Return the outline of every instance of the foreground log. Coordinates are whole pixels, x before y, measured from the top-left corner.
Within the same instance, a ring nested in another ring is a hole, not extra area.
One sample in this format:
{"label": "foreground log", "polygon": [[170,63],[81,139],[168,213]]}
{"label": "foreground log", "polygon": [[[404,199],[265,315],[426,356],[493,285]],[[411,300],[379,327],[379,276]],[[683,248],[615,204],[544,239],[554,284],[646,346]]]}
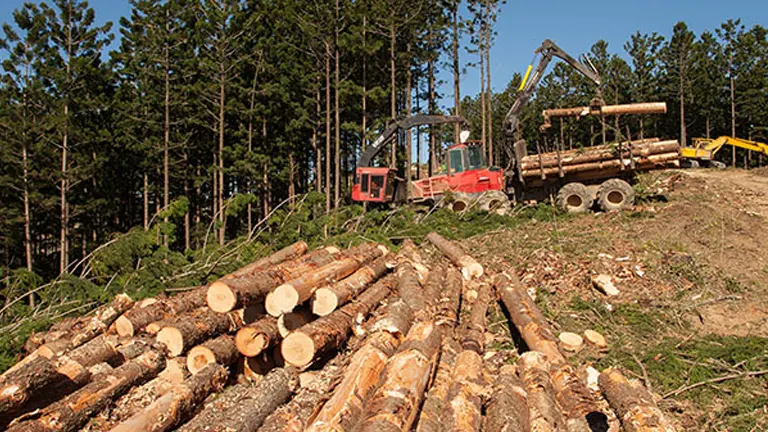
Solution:
{"label": "foreground log", "polygon": [[192,376],[166,393],[146,408],[113,428],[111,432],[163,432],[171,429],[191,416],[197,407],[208,395],[221,389],[224,385],[228,376],[226,368],[216,364],[210,364],[197,374]]}
{"label": "foreground log", "polygon": [[248,357],[255,357],[269,347],[274,345],[282,339],[277,323],[277,319],[270,316],[260,318],[255,322],[244,327],[238,331],[235,337],[235,343],[239,352]]}
{"label": "foreground log", "polygon": [[461,350],[461,345],[453,338],[453,329],[446,328],[441,331],[443,339],[438,364],[433,382],[426,396],[420,415],[416,431],[419,432],[439,432],[443,430],[442,424],[441,420],[452,381],[451,377],[458,354]]}
{"label": "foreground log", "polygon": [[538,432],[558,432],[567,430],[565,419],[559,409],[554,397],[554,388],[550,378],[550,363],[544,354],[534,351],[529,351],[522,355],[519,362],[521,378],[525,385],[529,410],[530,430]]}
{"label": "foreground log", "polygon": [[457,356],[452,376],[452,383],[447,394],[445,410],[447,411],[441,418],[443,430],[460,432],[467,431],[479,431],[482,420],[482,396],[485,386],[483,374],[483,360],[479,353],[469,350],[464,350]]}
{"label": "foreground log", "polygon": [[239,269],[231,274],[231,277],[236,277],[247,276],[280,264],[284,262],[296,259],[305,254],[308,250],[308,245],[303,241],[299,241],[280,250],[272,254],[262,258],[246,266]]}
{"label": "foreground log", "polygon": [[289,402],[278,409],[265,420],[258,432],[302,432],[322,402],[326,399],[328,394],[333,391],[343,358],[340,354],[327,363],[313,381],[306,387],[301,388]]}
{"label": "foreground log", "polygon": [[250,386],[250,391],[246,392],[239,400],[226,409],[222,410],[220,415],[215,418],[210,422],[205,418],[210,416],[203,411],[203,418],[198,422],[196,417],[193,421],[179,429],[180,432],[240,432],[253,431],[259,428],[267,416],[286,401],[293,393],[299,384],[295,371],[283,368],[272,370],[260,383]]}
{"label": "foreground log", "polygon": [[530,432],[531,428],[527,400],[527,394],[514,366],[506,365],[501,368],[494,385],[494,389],[486,408],[486,415],[483,422],[483,432]]}
{"label": "foreground log", "polygon": [[675,428],[665,417],[660,409],[656,406],[653,397],[643,385],[636,381],[629,381],[618,369],[609,369],[600,374],[598,381],[600,389],[603,393],[611,406],[617,413],[626,432],[674,432]]}
{"label": "foreground log", "polygon": [[237,311],[226,314],[219,314],[204,307],[193,312],[182,315],[172,322],[166,323],[164,327],[157,333],[156,340],[167,347],[171,357],[179,356],[192,347],[206,340],[224,333],[236,331],[244,325],[242,311]]}
{"label": "foreground log", "polygon": [[299,305],[310,299],[317,288],[343,279],[355,272],[366,263],[387,254],[388,250],[383,246],[365,248],[355,253],[291,280],[277,287],[266,296],[265,305],[266,311],[271,315],[277,317],[283,314],[291,312]]}
{"label": "foreground log", "polygon": [[493,280],[500,297],[512,321],[529,348],[545,355],[550,364],[547,368],[552,370],[550,378],[556,392],[557,401],[563,409],[569,430],[583,430],[590,427],[599,428],[607,425],[607,416],[598,409],[596,401],[592,394],[578,377],[573,368],[568,365],[565,358],[559,350],[557,340],[545,318],[520,283],[516,275],[510,273],[499,275]]}
{"label": "foreground log", "polygon": [[340,253],[339,249],[331,246],[313,251],[293,261],[287,262],[272,268],[237,277],[221,279],[213,283],[208,287],[206,301],[209,307],[216,312],[225,313],[233,310],[262,302],[267,294],[273,289],[283,283],[306,273],[333,262]]}
{"label": "foreground log", "polygon": [[[120,344],[116,337],[101,335],[66,354],[55,359],[49,359],[42,356],[38,356],[0,378],[0,424],[5,424],[34,398],[35,406],[29,409],[39,408],[63,395],[88,383],[91,378],[89,368],[98,364],[128,359],[137,355],[131,345],[142,343],[138,341],[129,341],[128,346],[123,348],[125,355],[118,349]],[[146,347],[142,345],[137,351],[142,351]]]}
{"label": "foreground log", "polygon": [[432,322],[420,322],[413,326],[396,354],[388,360],[378,388],[365,404],[363,419],[358,431],[398,431],[409,430],[413,424],[436,362],[440,345],[440,332]]}
{"label": "foreground log", "polygon": [[483,267],[473,258],[467,254],[457,245],[453,243],[434,232],[427,235],[426,239],[432,243],[458,267],[461,269],[463,277],[468,280],[474,277],[481,277],[483,273]]}
{"label": "foreground log", "polygon": [[206,287],[199,287],[189,291],[178,294],[172,297],[158,299],[150,304],[144,304],[138,305],[127,312],[116,320],[114,324],[114,331],[119,335],[123,337],[130,337],[135,335],[146,327],[150,323],[171,317],[200,308],[205,305],[207,289]]}
{"label": "foreground log", "polygon": [[187,368],[191,374],[195,375],[209,364],[216,363],[225,366],[229,366],[239,360],[241,356],[235,345],[234,338],[229,335],[222,335],[217,338],[207,341],[190,349],[186,359],[186,364]]}
{"label": "foreground log", "polygon": [[490,300],[491,288],[489,285],[484,283],[478,288],[478,295],[471,307],[471,311],[465,323],[463,323],[461,331],[461,345],[464,350],[470,350],[482,355],[484,351],[484,344],[485,342],[484,335],[486,327],[486,315]]}
{"label": "foreground log", "polygon": [[345,370],[344,376],[341,382],[334,391],[333,395],[324,405],[307,430],[315,432],[334,430],[350,430],[358,421],[363,408],[363,403],[375,388],[388,359],[396,350],[411,327],[410,308],[399,299],[387,305],[385,312],[376,322],[372,328],[373,333],[369,336],[365,343],[353,356]]}
{"label": "foreground log", "polygon": [[318,353],[337,348],[348,338],[356,319],[358,315],[366,316],[385,299],[389,296],[393,288],[393,278],[385,277],[362,293],[355,301],[346,305],[329,315],[318,319],[297,330],[284,339],[281,345],[282,358],[288,363],[297,367],[304,367],[310,364],[316,357]]}
{"label": "foreground log", "polygon": [[458,322],[458,316],[462,290],[463,286],[463,278],[460,271],[452,267],[447,269],[444,281],[444,288],[437,303],[436,324],[442,328],[454,328]]}
{"label": "foreground log", "polygon": [[388,272],[388,261],[386,257],[382,257],[358,270],[353,274],[346,278],[329,286],[320,288],[314,292],[311,303],[312,312],[319,316],[326,316],[359,295],[362,291],[382,276]]}
{"label": "foreground log", "polygon": [[24,431],[54,431],[61,432],[76,431],[86,424],[90,416],[106,407],[114,399],[141,382],[158,374],[165,365],[164,357],[156,351],[151,350],[94,381],[81,389],[43,410],[38,418],[15,425],[9,431],[19,432]]}
{"label": "foreground log", "polygon": [[425,291],[422,285],[422,280],[426,281],[428,277],[428,272],[420,271],[419,265],[421,258],[417,250],[414,245],[407,245],[401,249],[397,256],[398,263],[395,272],[397,279],[397,288],[399,295],[410,307],[417,321],[424,321],[430,318],[428,308],[428,299]]}

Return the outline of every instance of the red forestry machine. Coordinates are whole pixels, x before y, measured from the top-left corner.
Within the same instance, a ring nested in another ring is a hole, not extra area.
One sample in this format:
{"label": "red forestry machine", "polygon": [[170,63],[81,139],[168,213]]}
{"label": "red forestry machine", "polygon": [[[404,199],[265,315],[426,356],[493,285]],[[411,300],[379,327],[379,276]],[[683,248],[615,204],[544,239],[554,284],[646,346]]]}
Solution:
{"label": "red forestry machine", "polygon": [[[480,209],[491,210],[509,207],[509,194],[519,199],[526,186],[519,182],[513,172],[504,173],[501,168],[488,166],[481,147],[467,144],[468,132],[463,132],[462,143],[447,148],[445,158],[445,170],[437,175],[424,179],[412,181],[410,189],[405,180],[397,175],[397,169],[371,166],[372,161],[379,152],[395,139],[400,131],[419,126],[455,123],[467,124],[464,118],[455,116],[418,115],[393,122],[362,155],[358,162],[352,194],[353,201],[364,202],[387,203],[410,201],[414,202],[427,201],[436,202],[447,194],[452,196],[452,209],[458,211],[464,210],[472,203],[477,203]],[[573,58],[551,41],[546,39],[534,53],[541,58],[535,70],[530,66],[520,87],[516,100],[505,118],[505,145],[510,158],[514,159],[516,153],[511,150],[524,145],[524,141],[512,144],[520,113],[530,100],[547,67],[554,57],[560,58],[596,84],[600,85],[600,76],[590,61],[585,57],[580,60]],[[593,103],[602,103],[597,97]]]}

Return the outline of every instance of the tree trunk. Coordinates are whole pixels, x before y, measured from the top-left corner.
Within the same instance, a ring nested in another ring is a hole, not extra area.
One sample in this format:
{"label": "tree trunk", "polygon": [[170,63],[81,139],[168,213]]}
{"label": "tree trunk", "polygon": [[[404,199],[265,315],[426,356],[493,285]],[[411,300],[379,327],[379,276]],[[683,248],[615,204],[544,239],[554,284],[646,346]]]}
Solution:
{"label": "tree trunk", "polygon": [[[478,48],[479,58],[480,80],[481,86],[480,91],[481,113],[481,143],[484,156],[488,154],[487,140],[487,133],[486,102],[485,66],[484,46],[484,35],[482,38]],[[481,32],[484,32],[484,25],[483,23]]]}
{"label": "tree trunk", "polygon": [[53,431],[62,432],[79,430],[88,420],[91,415],[102,410],[113,400],[135,385],[158,374],[165,366],[165,360],[162,355],[154,351],[149,351],[134,360],[128,362],[111,372],[45,409],[41,413],[39,418],[18,424],[9,431]]}
{"label": "tree trunk", "polygon": [[680,122],[681,120],[680,129],[681,133],[680,137],[680,144],[684,146],[687,144],[685,114],[685,100],[684,81],[684,77],[685,71],[683,61],[681,57],[680,66],[679,89],[680,105]]}
{"label": "tree trunk", "polygon": [[218,178],[219,190],[218,203],[219,221],[220,225],[219,230],[219,246],[223,247],[225,242],[226,230],[226,223],[225,206],[224,204],[226,191],[224,181],[224,150],[225,136],[224,132],[225,122],[225,111],[226,95],[225,91],[226,85],[226,76],[225,65],[221,61],[219,75],[219,94],[218,133]]}
{"label": "tree trunk", "polygon": [[207,292],[207,305],[213,310],[220,313],[228,312],[240,307],[246,307],[254,305],[263,300],[269,292],[280,284],[333,262],[337,259],[336,256],[340,251],[334,247],[328,247],[316,250],[296,260],[287,262],[270,269],[255,272],[249,275],[241,275],[237,277],[218,280],[210,285]]}
{"label": "tree trunk", "polygon": [[527,398],[527,393],[521,380],[517,374],[516,368],[510,364],[501,367],[500,373],[495,383],[493,392],[486,407],[486,414],[483,424],[483,432],[502,432],[509,431],[530,432],[531,428]]}
{"label": "tree trunk", "polygon": [[[60,247],[60,273],[65,273],[69,265],[68,247],[69,243],[69,211],[67,198],[67,194],[69,185],[68,178],[68,135],[69,105],[66,101],[64,107],[64,119],[61,156],[60,204],[60,217],[61,223],[59,249]],[[69,61],[67,64],[67,72],[69,75]]]}
{"label": "tree trunk", "polygon": [[388,253],[387,249],[383,246],[366,248],[355,253],[317,269],[302,276],[284,283],[273,290],[266,297],[265,305],[267,313],[276,317],[294,310],[294,308],[310,299],[316,289],[329,283],[345,278],[367,263]]}
{"label": "tree trunk", "polygon": [[433,244],[451,260],[454,264],[461,269],[463,277],[468,280],[474,277],[480,278],[483,273],[483,267],[473,258],[461,250],[461,248],[453,243],[447,240],[433,231],[425,238]]}
{"label": "tree trunk", "polygon": [[[33,264],[31,237],[31,231],[30,227],[31,223],[29,196],[29,182],[27,146],[25,141],[22,145],[22,155],[23,175],[22,179],[23,183],[23,207],[24,229],[25,262],[27,272],[31,273]],[[35,301],[34,294],[29,294],[29,304],[31,309],[35,309]]]}
{"label": "tree trunk", "polygon": [[314,293],[312,299],[312,311],[315,315],[322,316],[328,315],[354,298],[371,284],[388,272],[387,262],[387,257],[382,257],[358,270],[353,274],[346,278],[329,286],[317,289]]}
{"label": "tree trunk", "polygon": [[228,374],[226,368],[216,364],[211,364],[197,374],[192,376],[166,393],[142,411],[113,428],[111,432],[162,432],[170,430],[191,416],[199,404],[209,395],[219,390],[225,385]]}
{"label": "tree trunk", "polygon": [[187,368],[191,374],[195,375],[208,365],[214,363],[227,367],[242,359],[235,345],[234,338],[228,335],[222,335],[215,339],[209,340],[200,345],[193,347],[189,352],[186,359]]}
{"label": "tree trunk", "polygon": [[[166,211],[169,205],[169,151],[170,129],[170,59],[168,43],[166,41],[164,44],[164,125],[163,150],[163,206]],[[169,7],[165,6],[166,17],[165,29],[166,33],[170,33]],[[163,236],[163,245],[168,248],[168,237],[165,233]],[[168,221],[168,216],[163,220],[167,225]]]}
{"label": "tree trunk", "polygon": [[158,321],[176,316],[182,313],[188,312],[206,305],[206,301],[207,287],[199,287],[190,291],[168,298],[160,299],[148,305],[141,303],[137,304],[124,314],[115,320],[114,327],[114,331],[122,337],[128,337],[135,336],[149,324]]}
{"label": "tree trunk", "polygon": [[340,62],[339,39],[339,17],[340,9],[339,0],[336,0],[335,7],[335,21],[334,28],[335,32],[334,49],[334,58],[335,62],[334,73],[334,102],[335,124],[335,159],[334,198],[334,208],[337,209],[340,203],[340,189],[341,143],[340,101],[340,94],[339,90],[340,84]]}
{"label": "tree trunk", "polygon": [[[318,144],[318,125],[313,122],[312,137],[312,141],[315,157],[315,190],[320,194],[323,190],[323,167],[322,152]],[[317,121],[319,121],[321,113],[320,104],[320,89],[319,78],[318,80],[318,87],[315,93],[316,113]]]}
{"label": "tree trunk", "polygon": [[235,343],[239,352],[245,356],[250,357],[254,357],[260,354],[269,347],[274,345],[282,339],[278,327],[276,318],[269,316],[262,318],[238,331],[235,338]]}
{"label": "tree trunk", "polygon": [[[249,156],[253,152],[254,119],[254,113],[256,97],[256,90],[259,73],[259,65],[257,65],[254,70],[254,74],[250,91],[249,110],[247,130],[247,143]],[[253,211],[251,202],[249,202],[247,206],[247,227],[250,238],[253,227],[252,218],[252,213]],[[250,178],[247,180],[248,184],[248,193],[252,193],[252,186]],[[314,140],[313,144],[316,148],[316,143]]]}
{"label": "tree trunk", "polygon": [[554,389],[550,377],[550,363],[543,353],[535,351],[529,351],[521,356],[519,362],[521,377],[525,385],[529,410],[530,431],[557,432],[568,430],[563,416],[554,398]]}
{"label": "tree trunk", "polygon": [[[391,89],[390,96],[390,113],[391,121],[393,122],[397,119],[396,94],[396,48],[397,38],[395,22],[395,10],[393,7],[391,11],[389,33],[390,50],[389,54],[390,66],[390,83]],[[398,139],[396,136],[392,143],[390,168],[397,168],[397,153]]]}
{"label": "tree trunk", "polygon": [[[459,2],[457,1],[453,3],[451,14],[452,14],[452,55],[454,86],[454,115],[459,116],[461,115],[461,111],[460,104],[461,100],[460,87],[460,71],[459,48]],[[460,125],[455,122],[454,129],[454,144],[460,144]]]}
{"label": "tree trunk", "polygon": [[[428,83],[429,100],[428,103],[429,114],[435,114],[436,95],[435,74],[435,60],[431,54],[428,61],[428,72],[429,76]],[[431,178],[437,171],[437,155],[435,127],[431,125],[429,127],[429,161],[428,174]],[[433,29],[430,25],[430,39],[431,41]]]}
{"label": "tree trunk", "polygon": [[487,94],[486,100],[488,133],[487,137],[488,141],[488,166],[494,166],[494,150],[495,148],[493,138],[493,94],[491,76],[491,63],[490,58],[491,42],[491,29],[490,25],[491,15],[491,6],[489,1],[486,1],[487,16],[485,26],[485,41],[486,39],[485,48],[486,84]]}
{"label": "tree trunk", "polygon": [[204,307],[195,311],[182,314],[175,319],[164,323],[157,334],[156,338],[157,342],[165,345],[168,349],[170,357],[177,357],[199,343],[218,335],[238,330],[244,325],[240,311],[234,311],[227,314],[220,314]]}
{"label": "tree trunk", "polygon": [[326,88],[325,93],[326,105],[325,103],[326,113],[326,118],[325,122],[326,128],[325,166],[325,170],[326,184],[325,188],[326,194],[326,211],[330,213],[331,205],[331,105],[330,60],[331,54],[330,45],[327,40],[325,43],[325,82]]}
{"label": "tree trunk", "polygon": [[[730,91],[731,113],[731,136],[736,137],[736,124],[735,101],[735,81],[733,75],[733,70],[730,70]],[[736,168],[736,147],[732,145],[732,166]]]}
{"label": "tree trunk", "polygon": [[[412,42],[408,40],[406,54],[408,61],[406,68],[406,89],[405,93],[406,111],[406,116],[410,117],[412,113],[412,84],[413,86],[412,68],[410,63],[412,58]],[[413,161],[412,152],[412,134],[410,129],[405,130],[405,137],[406,143],[405,147],[406,155],[406,168],[405,173],[407,197],[412,197],[412,165]]]}
{"label": "tree trunk", "polygon": [[148,174],[144,172],[143,179],[143,224],[145,232],[149,230],[149,193]]}
{"label": "tree trunk", "polygon": [[363,421],[359,426],[359,431],[396,431],[409,430],[413,424],[438,357],[441,336],[439,331],[433,322],[417,323],[411,328],[397,353],[388,360],[377,389],[366,403],[363,413]]}
{"label": "tree trunk", "polygon": [[600,374],[598,381],[600,389],[620,419],[624,430],[628,432],[671,432],[676,430],[671,423],[667,421],[662,412],[655,404],[653,396],[638,382],[629,382],[618,369],[609,369]]}
{"label": "tree trunk", "polygon": [[286,337],[281,346],[282,356],[286,362],[296,367],[304,367],[308,365],[316,358],[318,353],[338,348],[348,337],[356,318],[360,315],[365,317],[385,299],[389,296],[393,288],[393,278],[385,278],[366,290],[352,303],[346,305],[329,315],[318,319],[304,326]]}

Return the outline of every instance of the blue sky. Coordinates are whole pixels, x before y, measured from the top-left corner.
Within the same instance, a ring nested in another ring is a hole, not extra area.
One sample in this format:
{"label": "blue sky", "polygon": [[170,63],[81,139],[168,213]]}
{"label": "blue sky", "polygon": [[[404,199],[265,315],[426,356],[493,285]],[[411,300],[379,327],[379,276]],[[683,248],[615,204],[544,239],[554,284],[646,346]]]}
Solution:
{"label": "blue sky", "polygon": [[[502,90],[515,72],[523,72],[533,57],[533,51],[546,38],[554,39],[563,49],[575,56],[587,51],[595,41],[602,39],[607,41],[612,52],[624,54],[623,45],[634,32],[639,31],[647,33],[655,32],[668,37],[675,23],[684,20],[697,35],[705,30],[712,30],[729,18],[740,18],[748,28],[756,24],[768,26],[768,0],[731,0],[727,1],[703,0],[594,0],[585,1],[565,0],[533,0],[525,2],[509,0],[502,8],[496,28],[498,36],[492,51],[492,77],[494,89]],[[96,10],[97,22],[113,21],[115,31],[120,17],[130,13],[129,0],[93,0],[89,3]],[[462,78],[462,94],[476,94],[481,84],[477,71],[470,68]],[[11,12],[22,5],[25,0],[0,0],[0,16],[3,22],[11,21]],[[443,73],[444,84],[443,89],[446,105],[452,105],[450,74]],[[463,51],[464,61],[475,61],[470,55]]]}

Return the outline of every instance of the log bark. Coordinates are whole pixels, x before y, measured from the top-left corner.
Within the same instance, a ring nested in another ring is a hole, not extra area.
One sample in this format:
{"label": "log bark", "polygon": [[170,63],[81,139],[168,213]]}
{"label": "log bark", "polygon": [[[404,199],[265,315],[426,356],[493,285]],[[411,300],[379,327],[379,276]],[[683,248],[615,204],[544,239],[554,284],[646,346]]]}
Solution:
{"label": "log bark", "polygon": [[106,407],[109,403],[135,385],[158,374],[165,365],[164,357],[156,351],[149,351],[144,354],[96,380],[60,401],[43,410],[39,418],[20,423],[12,427],[9,431],[19,432],[24,431],[52,431],[63,432],[76,431],[86,424],[90,416]]}
{"label": "log bark", "polygon": [[314,318],[308,308],[302,307],[295,311],[283,314],[277,319],[277,326],[281,338],[285,338],[291,333],[297,330],[308,323]]}
{"label": "log bark", "polygon": [[483,267],[473,258],[467,254],[457,245],[434,232],[427,235],[426,239],[432,243],[458,267],[461,269],[463,277],[468,280],[474,277],[480,278],[483,273]]}
{"label": "log bark", "polygon": [[426,396],[420,415],[416,431],[419,432],[441,432],[443,429],[441,420],[449,390],[452,381],[451,377],[458,353],[461,351],[461,345],[453,338],[453,328],[445,328],[441,330],[442,336],[442,340],[440,356],[433,382]]}
{"label": "log bark", "polygon": [[421,258],[415,248],[412,251],[404,247],[398,255],[398,262],[395,273],[397,277],[397,289],[400,297],[408,304],[412,311],[416,321],[427,321],[430,317],[428,306],[428,300],[424,289],[422,286],[422,281],[428,278],[428,273],[420,272],[419,269]]}
{"label": "log bark", "polygon": [[250,357],[254,357],[258,355],[268,348],[274,345],[282,339],[277,324],[277,319],[270,316],[260,318],[255,322],[244,327],[238,331],[235,337],[235,343],[239,352],[245,356]]}
{"label": "log bark", "polygon": [[442,328],[454,328],[458,322],[458,314],[463,282],[462,274],[455,268],[449,268],[445,275],[445,285],[442,294],[437,303],[436,324]]}
{"label": "log bark", "polygon": [[[591,146],[566,150],[560,152],[561,158],[566,158],[597,153],[603,153],[609,151],[615,151],[614,147],[616,146],[624,148],[628,145],[628,142],[622,142],[617,144],[613,143]],[[545,153],[540,155],[536,154],[521,156],[520,161],[521,165],[534,164],[539,164],[540,157],[544,160],[556,160],[556,154],[550,153]],[[640,139],[632,141],[633,149],[642,148],[650,144],[658,143],[662,140],[655,138]]]}
{"label": "log bark", "polygon": [[286,362],[296,367],[304,367],[310,364],[316,357],[318,353],[337,348],[348,338],[356,319],[358,315],[366,316],[385,299],[389,296],[393,288],[393,278],[385,277],[362,293],[355,301],[346,305],[329,315],[318,319],[294,332],[284,339],[281,345],[282,356]]}
{"label": "log bark", "polygon": [[550,378],[550,363],[544,354],[534,351],[529,351],[521,356],[519,362],[521,377],[525,385],[529,410],[530,430],[538,432],[558,432],[567,430],[565,419],[559,409],[554,396],[554,388]]}
{"label": "log bark", "polygon": [[434,305],[442,298],[444,289],[446,276],[448,269],[445,265],[436,265],[431,270],[424,284],[424,295],[429,305],[431,306],[430,309],[434,309]]}
{"label": "log bark", "polygon": [[335,261],[340,251],[334,247],[328,247],[316,250],[296,260],[279,265],[270,269],[256,272],[249,275],[218,280],[210,285],[207,292],[207,304],[213,310],[220,313],[226,313],[238,308],[260,303],[269,292],[280,284]]}
{"label": "log bark", "polygon": [[469,431],[479,431],[482,420],[482,396],[485,386],[483,374],[483,360],[479,353],[469,350],[464,350],[457,356],[452,375],[452,381],[447,396],[445,408],[446,412],[442,417],[443,430],[460,432]]}
{"label": "log bark", "polygon": [[222,334],[236,331],[244,325],[242,311],[236,311],[226,314],[219,314],[204,307],[193,312],[183,314],[173,321],[165,324],[157,334],[156,340],[167,347],[171,357],[179,356],[192,347],[206,340]]}
{"label": "log bark", "polygon": [[589,106],[567,108],[549,109],[542,112],[544,123],[540,128],[542,130],[548,129],[551,125],[550,118],[571,117],[596,116],[606,116],[628,114],[632,115],[643,114],[665,114],[667,110],[666,102],[645,102],[640,103],[617,105],[605,105],[598,107],[587,107]]}
{"label": "log bark", "polygon": [[[658,165],[662,165],[674,161],[679,160],[680,156],[678,151],[655,154],[643,157],[635,156],[631,158],[621,159],[616,158],[608,160],[596,162],[578,164],[563,166],[562,170],[564,174],[578,174],[593,171],[599,171],[620,168],[623,166],[628,167],[634,160],[635,166],[635,170],[641,170]],[[559,173],[560,167],[552,167],[554,168],[534,169],[520,172],[525,177],[540,177],[542,173],[546,176],[555,175]]]}
{"label": "log bark", "polygon": [[510,365],[504,365],[501,369],[495,383],[493,392],[486,407],[486,415],[483,422],[483,432],[531,432],[531,427],[527,399],[527,393],[524,388],[524,384],[518,376],[516,368]]}
{"label": "log bark", "polygon": [[367,248],[310,272],[289,281],[277,287],[266,296],[265,306],[267,313],[276,317],[293,311],[295,307],[310,299],[317,288],[330,284],[345,278],[355,272],[364,264],[387,254],[388,250],[383,246]]}
{"label": "log bark", "polygon": [[197,374],[192,376],[179,385],[175,386],[143,410],[113,428],[111,432],[162,432],[170,430],[187,419],[193,414],[197,407],[208,395],[221,389],[225,384],[228,376],[226,368],[217,364],[210,364]]}
{"label": "log bark", "polygon": [[596,401],[593,396],[567,362],[558,347],[557,341],[547,321],[514,274],[508,273],[499,275],[493,280],[500,298],[524,341],[529,348],[545,355],[550,364],[546,367],[551,370],[550,379],[556,391],[557,402],[562,406],[567,422],[569,430],[577,430],[592,427],[601,427],[607,424],[607,416],[598,409]]}
{"label": "log bark", "polygon": [[[594,150],[566,155],[561,155],[560,162],[562,166],[566,166],[584,164],[594,162],[614,160],[622,158],[626,159],[630,159],[629,143],[626,142],[617,144],[618,148],[600,146]],[[652,142],[640,143],[633,142],[632,146],[631,157],[646,158],[652,155],[675,152],[679,150],[679,144],[675,141]],[[554,168],[558,166],[558,157],[547,154],[542,156],[540,164],[538,158],[522,162],[520,168],[524,171],[538,170],[541,168]]]}
{"label": "log bark", "polygon": [[388,360],[378,388],[365,404],[363,419],[358,431],[398,431],[409,430],[414,422],[437,360],[440,344],[440,332],[433,322],[420,322],[413,326],[396,354]]}
{"label": "log bark", "polygon": [[311,305],[313,313],[319,316],[324,316],[328,315],[354,298],[365,289],[388,272],[388,261],[386,257],[382,257],[358,270],[353,274],[346,278],[336,283],[329,286],[320,288],[315,291],[312,298]]}
{"label": "log bark", "polygon": [[470,314],[467,318],[466,322],[462,325],[461,334],[461,345],[464,350],[470,350],[482,355],[484,352],[484,344],[485,342],[484,335],[486,327],[486,317],[488,306],[490,301],[491,287],[487,284],[482,284],[478,290],[478,296],[472,305]]}
{"label": "log bark", "polygon": [[399,299],[387,305],[384,313],[372,327],[372,333],[363,345],[353,356],[345,370],[344,376],[341,382],[334,391],[333,395],[324,405],[307,430],[315,432],[326,431],[339,431],[350,430],[360,419],[364,402],[373,391],[388,360],[398,348],[411,326],[411,319],[410,308]]}
{"label": "log bark", "polygon": [[[55,359],[49,359],[40,355],[28,361],[22,366],[4,375],[0,380],[0,424],[5,424],[23,409],[30,409],[39,408],[65,394],[86,384],[90,381],[91,375],[88,368],[101,363],[112,362],[121,359],[121,354],[117,348],[119,344],[117,338],[101,335],[79,347],[67,354]],[[33,399],[35,403],[34,407],[24,407]]]}
{"label": "log bark", "polygon": [[340,372],[340,364],[344,362],[342,355],[338,355],[326,364],[320,372],[319,376],[308,386],[298,391],[291,401],[279,408],[265,420],[258,432],[302,432],[311,421],[312,417],[322,403],[333,390],[337,382],[336,378]]}
{"label": "log bark", "polygon": [[299,241],[276,252],[268,256],[262,258],[246,266],[239,269],[231,274],[232,277],[236,277],[247,276],[280,264],[284,262],[296,259],[308,252],[308,245],[303,241]]}
{"label": "log bark", "polygon": [[179,429],[180,432],[240,432],[253,431],[259,428],[267,416],[285,402],[291,396],[298,386],[298,380],[295,372],[284,368],[280,368],[272,371],[259,383],[251,387],[250,391],[229,408],[223,411],[221,416],[213,423],[198,422],[194,420],[189,424]]}
{"label": "log bark", "polygon": [[167,298],[162,298],[148,305],[138,305],[119,317],[114,324],[114,331],[122,337],[131,337],[137,334],[145,328],[148,324],[165,319],[200,308],[206,304],[206,299],[207,287],[198,287],[196,289]]}
{"label": "log bark", "polygon": [[227,367],[242,358],[235,345],[234,338],[229,335],[222,335],[217,338],[207,341],[190,349],[186,359],[186,364],[187,368],[192,375],[196,374],[209,364],[214,363]]}
{"label": "log bark", "polygon": [[676,430],[672,424],[666,419],[661,410],[657,407],[651,394],[641,383],[629,381],[618,369],[609,369],[600,374],[598,381],[599,387],[613,409],[618,415],[624,430],[628,432],[672,432]]}

